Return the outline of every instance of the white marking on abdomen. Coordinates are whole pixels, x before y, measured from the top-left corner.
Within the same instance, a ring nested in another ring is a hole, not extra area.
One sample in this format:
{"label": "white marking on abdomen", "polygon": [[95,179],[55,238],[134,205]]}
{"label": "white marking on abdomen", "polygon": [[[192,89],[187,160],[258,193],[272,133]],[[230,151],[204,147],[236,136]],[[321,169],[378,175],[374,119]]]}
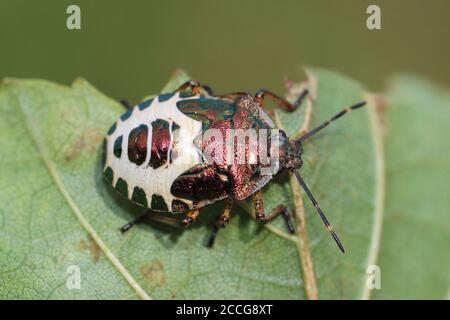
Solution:
{"label": "white marking on abdomen", "polygon": [[[161,195],[164,199],[170,212],[173,199],[178,199],[184,201],[191,209],[193,206],[192,201],[175,197],[169,192],[175,179],[186,171],[202,162],[201,154],[193,143],[194,138],[200,134],[202,129],[202,123],[185,115],[177,108],[176,103],[185,98],[180,98],[177,92],[169,100],[158,102],[158,97],[154,98],[150,106],[140,111],[138,107],[133,107],[131,116],[124,121],[118,120],[116,129],[107,139],[107,152],[104,170],[109,166],[113,171],[113,177],[112,186],[116,185],[118,179],[121,178],[127,182],[128,190],[128,196],[131,200],[134,187],[138,187],[144,190],[147,198],[148,207],[150,207],[153,194]],[[167,156],[167,163],[155,169],[149,166],[152,142],[152,122],[160,119],[168,122],[171,136],[171,144],[178,156],[170,162],[170,147]],[[148,126],[147,151],[146,158],[143,164],[139,166],[128,160],[128,141],[129,133],[135,128],[143,124]],[[122,154],[120,158],[115,157],[113,153],[114,141],[122,134]],[[181,127],[176,141],[172,141],[173,134],[171,128],[173,121]],[[193,96],[185,99],[196,99],[200,96]]]}

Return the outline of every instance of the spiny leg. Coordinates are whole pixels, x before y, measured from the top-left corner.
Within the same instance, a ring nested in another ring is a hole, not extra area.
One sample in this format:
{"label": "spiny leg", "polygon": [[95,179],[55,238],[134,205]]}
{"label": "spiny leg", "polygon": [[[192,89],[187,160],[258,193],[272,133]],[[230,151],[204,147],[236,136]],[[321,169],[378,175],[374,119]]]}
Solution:
{"label": "spiny leg", "polygon": [[120,230],[123,234],[135,225],[143,221],[149,212],[147,209],[145,212],[141,214],[133,220],[127,223],[120,228]]}
{"label": "spiny leg", "polygon": [[129,110],[133,108],[133,106],[130,102],[130,101],[126,99],[122,99],[121,101],[120,99],[120,102],[125,108]]}
{"label": "spiny leg", "polygon": [[233,205],[233,200],[232,200],[228,198],[224,201],[224,206],[220,214],[217,219],[216,223],[213,228],[212,232],[208,241],[208,247],[213,247],[217,234],[220,229],[221,228],[225,228],[226,226],[229,222],[231,214],[231,210]]}
{"label": "spiny leg", "polygon": [[182,221],[182,226],[186,228],[193,224],[198,217],[199,215],[199,211],[200,210],[196,209],[188,212],[185,217]]}
{"label": "spiny leg", "polygon": [[294,224],[293,226],[292,220],[287,207],[283,205],[279,205],[275,208],[266,216],[265,213],[262,192],[257,190],[252,196],[252,200],[255,208],[256,220],[264,224],[275,219],[277,216],[282,215],[285,220],[287,227],[289,232],[293,234],[295,233]]}
{"label": "spiny leg", "polygon": [[273,101],[282,109],[288,111],[293,111],[297,109],[302,103],[305,97],[308,95],[309,91],[305,88],[294,103],[289,103],[286,99],[282,98],[268,90],[264,89],[261,89],[256,92],[255,97],[256,100],[261,107],[265,106],[264,105],[264,98],[267,97],[271,99]]}
{"label": "spiny leg", "polygon": [[188,88],[190,88],[194,94],[199,94],[201,93],[201,89],[205,90],[210,96],[214,95],[213,91],[210,86],[203,84],[202,85],[199,81],[193,80],[189,80],[179,87],[176,91],[177,92],[185,91]]}
{"label": "spiny leg", "polygon": [[321,124],[315,128],[311,130],[298,139],[302,142],[306,141],[308,139],[324,128],[326,127],[332,122],[343,116],[345,114],[355,109],[362,107],[366,104],[366,101],[363,101],[346,108],[345,108],[336,114],[328,120],[325,121]]}

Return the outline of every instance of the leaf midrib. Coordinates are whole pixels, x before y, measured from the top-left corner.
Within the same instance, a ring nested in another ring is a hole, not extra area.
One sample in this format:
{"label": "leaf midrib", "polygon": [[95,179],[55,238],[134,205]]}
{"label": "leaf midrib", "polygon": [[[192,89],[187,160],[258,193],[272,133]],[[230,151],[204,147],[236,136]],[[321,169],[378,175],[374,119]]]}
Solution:
{"label": "leaf midrib", "polygon": [[29,111],[23,102],[22,104],[22,96],[20,94],[16,96],[20,110],[24,118],[25,125],[29,134],[37,149],[39,155],[62,196],[82,226],[88,234],[103,252],[110,262],[125,279],[139,297],[145,300],[151,300],[151,297],[145,292],[112,251],[108,247],[85,217],[73,199],[59,176],[51,158],[44,144],[39,137],[39,130],[30,118]]}
{"label": "leaf midrib", "polygon": [[[289,182],[294,202],[294,216],[297,223],[296,230],[296,244],[301,272],[303,276],[303,286],[307,299],[314,300],[318,300],[318,288],[312,259],[309,248],[309,243],[306,230],[306,220],[304,212],[304,206],[301,194],[300,189],[292,187],[295,185],[293,173],[289,173]],[[313,101],[316,97],[317,89],[315,78],[309,74],[308,84],[304,84],[309,87],[311,93],[305,101],[305,116],[304,121],[297,131],[295,135],[298,138],[309,130],[309,127],[313,110]],[[282,124],[278,114],[277,109],[273,111],[274,121],[278,128],[282,128]]]}

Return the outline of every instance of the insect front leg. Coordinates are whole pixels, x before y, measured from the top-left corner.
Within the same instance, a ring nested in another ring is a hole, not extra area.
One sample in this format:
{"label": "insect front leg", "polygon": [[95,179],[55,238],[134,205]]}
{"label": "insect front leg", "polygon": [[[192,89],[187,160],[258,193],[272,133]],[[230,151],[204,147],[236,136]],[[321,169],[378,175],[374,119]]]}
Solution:
{"label": "insect front leg", "polygon": [[277,106],[284,110],[289,111],[293,111],[300,107],[305,97],[308,95],[309,91],[305,88],[294,103],[289,103],[286,99],[282,98],[268,90],[264,89],[261,89],[257,91],[255,95],[255,99],[262,109],[264,106],[264,102],[265,96],[269,98],[277,104]]}
{"label": "insect front leg", "polygon": [[221,228],[225,228],[228,224],[230,220],[232,205],[233,207],[233,200],[232,200],[228,198],[224,200],[224,206],[219,216],[218,217],[215,225],[208,241],[208,247],[212,247],[215,241],[217,234],[220,229]]}
{"label": "insect front leg", "polygon": [[210,96],[214,95],[213,91],[210,86],[203,84],[202,84],[198,81],[194,80],[190,80],[186,82],[177,89],[174,91],[179,92],[185,91],[188,88],[190,88],[194,94],[199,94],[201,93],[201,89],[205,90]]}
{"label": "insect front leg", "polygon": [[293,225],[291,217],[287,208],[285,205],[280,205],[275,208],[266,216],[264,208],[263,197],[261,191],[256,191],[252,196],[252,201],[254,205],[255,209],[256,219],[259,222],[264,224],[276,218],[277,216],[282,215],[286,222],[287,227],[289,232],[293,234],[295,233],[294,225]]}

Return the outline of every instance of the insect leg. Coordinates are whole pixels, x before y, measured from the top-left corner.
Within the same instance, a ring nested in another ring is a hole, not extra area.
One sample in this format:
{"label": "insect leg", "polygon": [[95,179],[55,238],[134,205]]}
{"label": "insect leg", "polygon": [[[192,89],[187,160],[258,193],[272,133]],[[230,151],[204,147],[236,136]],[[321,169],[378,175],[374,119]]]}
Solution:
{"label": "insect leg", "polygon": [[193,224],[198,217],[199,215],[199,210],[195,209],[188,212],[185,217],[182,221],[182,226],[186,228]]}
{"label": "insect leg", "polygon": [[295,231],[294,226],[292,222],[291,216],[286,206],[280,205],[275,208],[266,216],[265,214],[263,200],[262,191],[258,191],[252,194],[252,199],[255,209],[256,216],[256,220],[264,224],[276,218],[277,216],[282,215],[286,222],[287,227],[289,232],[293,234]]}
{"label": "insect leg", "polygon": [[120,99],[120,103],[128,110],[132,109],[133,107],[133,106],[130,102],[130,101],[126,99],[122,99],[121,101]]}
{"label": "insect leg", "polygon": [[228,198],[225,200],[224,201],[224,206],[221,213],[218,217],[216,224],[216,226],[224,229],[229,222],[231,214],[231,210],[233,205],[233,200],[232,200]]}
{"label": "insect leg", "polygon": [[245,92],[232,92],[234,93],[230,93],[221,95],[215,95],[220,98],[224,98],[229,99],[233,101],[242,96],[248,94]]}
{"label": "insect leg", "polygon": [[203,84],[195,80],[190,80],[186,82],[177,89],[174,91],[179,92],[184,91],[188,88],[190,88],[194,94],[199,94],[201,93],[200,89],[202,89],[206,91],[210,96],[214,95],[213,91],[210,86]]}
{"label": "insect leg", "polygon": [[225,204],[219,216],[218,217],[217,221],[213,228],[212,232],[209,238],[207,246],[211,248],[213,245],[215,241],[217,234],[220,229],[221,228],[225,228],[226,226],[229,222],[231,213],[231,209],[233,205],[233,201],[228,198],[225,200]]}
{"label": "insect leg", "polygon": [[124,233],[130,229],[130,228],[139,223],[142,222],[147,215],[148,213],[147,209],[146,211],[138,216],[138,217],[124,225],[120,228],[120,230],[123,234]]}
{"label": "insect leg", "polygon": [[305,88],[294,103],[289,103],[286,99],[282,98],[268,90],[264,89],[261,89],[256,92],[255,97],[256,100],[261,107],[265,106],[264,105],[264,98],[267,97],[271,99],[273,101],[282,109],[288,111],[293,111],[297,109],[302,103],[305,97],[308,95],[309,91]]}

